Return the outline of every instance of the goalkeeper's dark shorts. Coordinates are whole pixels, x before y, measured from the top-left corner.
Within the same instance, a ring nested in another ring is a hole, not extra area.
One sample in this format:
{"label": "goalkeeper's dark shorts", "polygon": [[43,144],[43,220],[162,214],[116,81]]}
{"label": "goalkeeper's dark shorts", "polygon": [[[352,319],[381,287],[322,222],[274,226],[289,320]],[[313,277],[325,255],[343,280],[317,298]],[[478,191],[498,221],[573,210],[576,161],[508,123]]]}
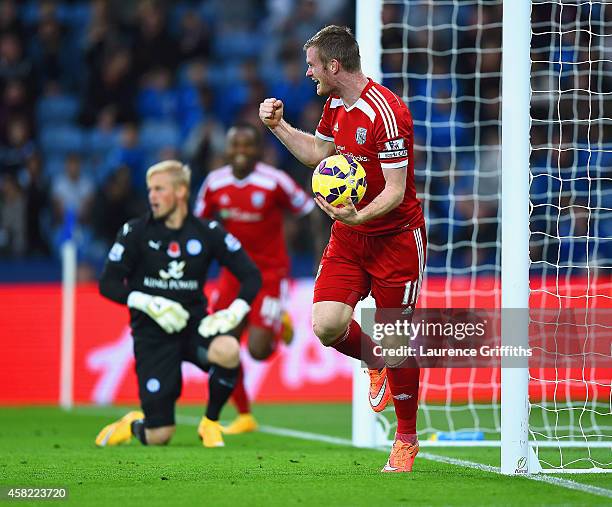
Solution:
{"label": "goalkeeper's dark shorts", "polygon": [[210,364],[201,362],[198,358],[196,351],[198,347],[203,346],[207,349],[214,337],[204,338],[193,329],[188,327],[184,332],[169,335],[163,332],[142,334],[134,337],[134,353],[136,362],[135,366],[138,379],[139,395],[143,411],[145,415],[145,428],[156,428],[175,424],[175,404],[182,391],[182,384],[181,365],[183,361],[189,361],[204,371],[208,371]]}

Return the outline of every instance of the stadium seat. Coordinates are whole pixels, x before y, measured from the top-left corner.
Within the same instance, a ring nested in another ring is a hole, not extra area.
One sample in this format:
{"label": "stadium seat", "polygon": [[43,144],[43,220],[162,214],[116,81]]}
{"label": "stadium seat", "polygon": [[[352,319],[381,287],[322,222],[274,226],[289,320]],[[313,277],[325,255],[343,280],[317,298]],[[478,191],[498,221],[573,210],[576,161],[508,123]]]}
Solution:
{"label": "stadium seat", "polygon": [[58,96],[50,96],[41,98],[38,102],[36,111],[38,123],[42,126],[51,125],[56,126],[60,124],[72,123],[76,118],[79,112],[79,103],[76,97],[69,95],[62,95]]}
{"label": "stadium seat", "polygon": [[107,132],[94,128],[86,133],[86,148],[88,153],[93,156],[100,157],[106,156],[119,142],[119,134],[117,131]]}
{"label": "stadium seat", "polygon": [[142,125],[140,133],[140,143],[142,148],[147,151],[157,151],[163,147],[178,147],[180,140],[180,135],[179,130],[176,124],[172,122],[167,122],[149,121]]}
{"label": "stadium seat", "polygon": [[46,156],[60,155],[72,152],[82,152],[85,148],[85,137],[83,132],[79,127],[71,125],[64,125],[60,126],[52,125],[47,125],[41,129],[40,138],[41,147]]}

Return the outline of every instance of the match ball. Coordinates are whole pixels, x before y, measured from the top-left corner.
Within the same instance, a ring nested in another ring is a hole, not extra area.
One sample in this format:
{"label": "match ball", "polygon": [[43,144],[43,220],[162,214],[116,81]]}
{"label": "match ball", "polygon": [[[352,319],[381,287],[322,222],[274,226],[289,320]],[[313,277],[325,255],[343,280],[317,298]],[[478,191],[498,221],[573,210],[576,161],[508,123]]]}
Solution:
{"label": "match ball", "polygon": [[321,161],[314,171],[312,178],[312,188],[313,192],[316,196],[320,196],[333,206],[343,205],[350,198],[354,204],[359,203],[365,194],[367,186],[365,170],[359,162],[350,156],[341,154],[331,156]]}

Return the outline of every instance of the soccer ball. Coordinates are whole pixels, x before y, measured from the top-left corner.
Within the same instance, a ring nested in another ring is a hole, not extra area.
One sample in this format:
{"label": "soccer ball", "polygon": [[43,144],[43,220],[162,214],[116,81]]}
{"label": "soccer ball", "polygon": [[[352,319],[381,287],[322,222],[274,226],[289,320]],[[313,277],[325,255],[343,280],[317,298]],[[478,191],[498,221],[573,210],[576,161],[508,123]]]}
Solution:
{"label": "soccer ball", "polygon": [[367,186],[365,170],[359,162],[350,156],[340,154],[331,156],[321,161],[314,171],[312,178],[312,189],[315,195],[323,197],[327,202],[333,206],[337,206],[343,204],[349,197],[355,205],[359,203],[365,194]]}

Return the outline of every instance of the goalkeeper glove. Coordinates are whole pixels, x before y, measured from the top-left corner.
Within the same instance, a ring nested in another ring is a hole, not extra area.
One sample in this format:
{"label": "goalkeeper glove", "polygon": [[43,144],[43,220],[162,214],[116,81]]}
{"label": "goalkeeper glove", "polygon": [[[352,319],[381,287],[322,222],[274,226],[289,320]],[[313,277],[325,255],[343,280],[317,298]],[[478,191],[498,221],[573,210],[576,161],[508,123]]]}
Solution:
{"label": "goalkeeper glove", "polygon": [[248,303],[241,299],[235,299],[227,309],[223,309],[205,317],[201,322],[198,329],[199,334],[206,338],[212,336],[219,334],[224,334],[235,328],[243,319],[249,311],[250,307]]}
{"label": "goalkeeper glove", "polygon": [[172,333],[180,331],[185,327],[189,318],[189,313],[184,309],[182,305],[176,302],[160,296],[153,296],[137,291],[133,291],[128,295],[127,304],[128,307],[142,311],[152,319],[167,333]]}

